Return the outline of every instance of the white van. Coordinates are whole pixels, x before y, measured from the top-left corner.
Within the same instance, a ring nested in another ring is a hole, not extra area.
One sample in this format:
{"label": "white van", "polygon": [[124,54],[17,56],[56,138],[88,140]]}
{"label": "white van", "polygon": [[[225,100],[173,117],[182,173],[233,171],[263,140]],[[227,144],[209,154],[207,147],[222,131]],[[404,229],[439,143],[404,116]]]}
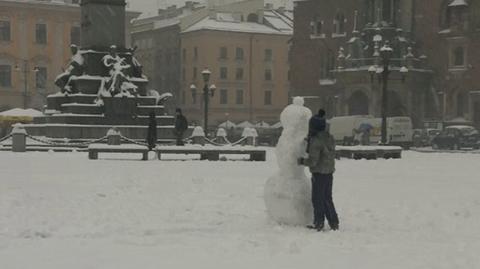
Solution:
{"label": "white van", "polygon": [[354,115],[352,116],[346,116],[334,117],[328,121],[329,125],[329,130],[335,139],[337,143],[341,144],[348,143],[355,141],[360,141],[359,135],[354,131],[359,129],[362,124],[369,124],[374,127],[373,132],[371,130],[371,136],[373,136],[379,131],[374,129],[377,123],[376,119],[370,115]]}
{"label": "white van", "polygon": [[[335,117],[329,120],[329,128],[330,132],[334,137],[337,143],[343,144],[347,141],[357,142],[360,141],[360,134],[358,134],[354,131],[359,129],[362,124],[369,124],[372,128],[370,132],[370,142],[373,144],[378,144],[381,140],[381,118],[375,118],[369,115],[355,115],[353,116],[347,116]],[[413,144],[413,125],[410,117],[389,117],[387,120],[387,143],[391,145],[396,145],[408,148]]]}

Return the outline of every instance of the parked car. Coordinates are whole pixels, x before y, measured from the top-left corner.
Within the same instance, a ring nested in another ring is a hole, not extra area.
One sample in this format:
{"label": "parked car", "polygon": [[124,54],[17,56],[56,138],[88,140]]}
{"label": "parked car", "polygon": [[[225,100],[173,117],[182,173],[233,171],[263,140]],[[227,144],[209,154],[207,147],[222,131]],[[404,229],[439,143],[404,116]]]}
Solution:
{"label": "parked car", "polygon": [[424,147],[431,146],[434,138],[435,137],[441,132],[441,130],[435,129],[426,128],[424,129],[414,129],[413,131],[413,135],[412,139],[414,147]]}
{"label": "parked car", "polygon": [[446,128],[435,137],[432,141],[432,147],[435,149],[448,149],[457,150],[463,148],[471,148],[478,149],[480,146],[480,135],[477,129],[471,126],[458,125],[454,126],[450,126]]}

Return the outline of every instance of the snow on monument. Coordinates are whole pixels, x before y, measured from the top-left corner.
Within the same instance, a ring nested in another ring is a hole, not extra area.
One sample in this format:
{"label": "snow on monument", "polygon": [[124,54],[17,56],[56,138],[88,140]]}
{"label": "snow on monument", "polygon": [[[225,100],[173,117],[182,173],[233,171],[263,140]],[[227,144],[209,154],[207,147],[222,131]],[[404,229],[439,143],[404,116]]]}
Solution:
{"label": "snow on monument", "polygon": [[311,202],[311,184],[305,173],[305,167],[297,165],[297,159],[306,155],[306,143],[305,138],[308,133],[308,122],[313,113],[304,106],[304,100],[300,97],[295,97],[292,104],[286,107],[280,115],[281,122],[284,128],[276,148],[277,161],[279,168],[275,174],[269,178],[265,186],[264,195],[265,202],[268,214],[275,221],[281,224],[292,225],[306,225],[311,223],[313,219],[313,210]]}

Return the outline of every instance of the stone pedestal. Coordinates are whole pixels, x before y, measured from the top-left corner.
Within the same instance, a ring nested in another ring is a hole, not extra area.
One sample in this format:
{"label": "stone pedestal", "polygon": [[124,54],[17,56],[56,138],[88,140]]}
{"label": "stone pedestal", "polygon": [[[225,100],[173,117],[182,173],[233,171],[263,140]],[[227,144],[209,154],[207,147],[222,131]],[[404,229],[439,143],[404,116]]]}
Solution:
{"label": "stone pedestal", "polygon": [[12,131],[12,152],[26,152],[26,139],[27,133],[25,129],[21,126],[15,125]]}
{"label": "stone pedestal", "polygon": [[137,107],[137,103],[136,98],[124,97],[118,98],[112,97],[110,98],[104,98],[104,102],[105,116],[110,123],[114,125],[123,124],[132,124],[135,120],[136,111]]}
{"label": "stone pedestal", "polygon": [[108,48],[112,45],[116,45],[119,50],[125,49],[126,32],[125,34],[125,18],[126,13],[125,8],[126,4],[126,0],[81,0],[81,19],[81,47],[84,49],[91,49],[99,51],[108,51]]}

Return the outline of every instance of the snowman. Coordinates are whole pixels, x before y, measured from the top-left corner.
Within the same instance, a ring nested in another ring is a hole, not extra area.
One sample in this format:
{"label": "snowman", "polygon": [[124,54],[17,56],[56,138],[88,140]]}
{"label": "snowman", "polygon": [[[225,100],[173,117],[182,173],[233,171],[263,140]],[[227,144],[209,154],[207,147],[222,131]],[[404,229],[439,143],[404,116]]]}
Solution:
{"label": "snowman", "polygon": [[311,183],[305,173],[305,168],[297,163],[298,158],[302,157],[306,157],[306,143],[305,138],[308,133],[308,123],[313,113],[308,108],[304,107],[304,100],[300,97],[295,97],[292,104],[287,106],[280,115],[280,119],[283,127],[283,131],[276,148],[277,161],[279,168],[275,174],[267,180],[264,191],[264,196],[267,212],[271,219],[278,223],[288,225],[306,225],[311,223],[313,219],[313,209],[311,201]]}

